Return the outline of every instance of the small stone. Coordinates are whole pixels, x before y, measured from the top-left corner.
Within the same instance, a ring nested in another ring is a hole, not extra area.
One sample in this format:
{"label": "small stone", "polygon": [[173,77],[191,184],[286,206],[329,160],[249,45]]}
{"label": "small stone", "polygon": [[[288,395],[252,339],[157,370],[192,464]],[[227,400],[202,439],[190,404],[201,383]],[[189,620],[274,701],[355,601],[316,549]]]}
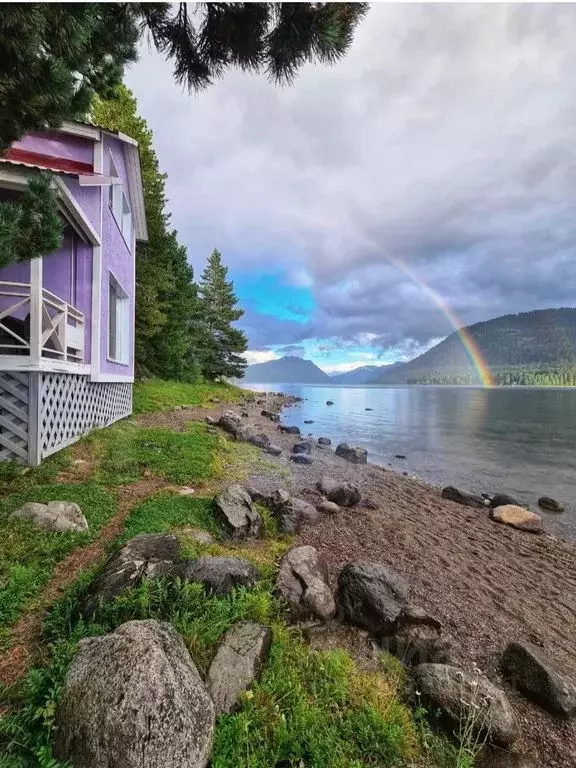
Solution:
{"label": "small stone", "polygon": [[195,489],[191,487],[186,486],[182,486],[178,491],[178,495],[189,496],[195,494]]}
{"label": "small stone", "polygon": [[277,519],[279,528],[282,533],[287,533],[291,534],[299,532],[304,525],[314,525],[322,519],[322,513],[317,510],[313,505],[301,499],[291,497],[284,491],[276,491],[273,498],[271,506],[273,515]]}
{"label": "small stone", "polygon": [[13,518],[29,520],[40,529],[57,532],[86,532],[88,528],[88,523],[79,506],[75,502],[59,501],[51,501],[46,504],[34,502],[28,502],[11,514]]}
{"label": "small stone", "polygon": [[533,533],[542,533],[542,519],[538,515],[518,506],[512,505],[503,505],[491,510],[490,515],[491,519],[497,522],[508,525],[517,529]]}
{"label": "small stone", "polygon": [[278,446],[273,444],[269,444],[264,450],[264,452],[270,455],[275,456],[280,456],[282,453],[282,449]]}
{"label": "small stone", "polygon": [[300,433],[300,429],[296,426],[280,426],[280,431],[287,434],[295,434],[299,435]]}
{"label": "small stone", "polygon": [[304,424],[312,424],[315,422],[312,420],[304,420]]}
{"label": "small stone", "polygon": [[400,459],[406,459],[406,456],[401,454],[397,454],[396,453],[395,458]]}
{"label": "small stone", "polygon": [[227,633],[210,667],[207,678],[207,684],[215,706],[216,714],[230,713],[240,701],[241,697],[258,677],[269,650],[271,642],[271,629],[250,621],[234,625]]}
{"label": "small stone", "polygon": [[361,500],[361,494],[359,488],[355,485],[349,482],[340,482],[330,477],[325,476],[318,482],[317,486],[320,491],[329,501],[334,502],[339,506],[350,507],[354,506]]}
{"label": "small stone", "polygon": [[316,443],[320,446],[329,446],[331,445],[331,441],[329,438],[325,437],[319,437]]}
{"label": "small stone", "polygon": [[512,497],[506,494],[496,494],[490,498],[490,507],[495,508],[502,506],[508,505],[523,506]]}
{"label": "small stone", "polygon": [[271,444],[270,438],[266,434],[262,433],[258,433],[249,436],[246,441],[255,446],[261,448],[265,449]]}
{"label": "small stone", "polygon": [[543,496],[538,499],[538,504],[541,508],[551,512],[560,513],[564,511],[564,507],[562,503],[550,497]]}
{"label": "small stone", "polygon": [[352,447],[345,443],[340,443],[335,450],[335,454],[354,464],[363,464],[367,463],[367,450],[357,447]]}
{"label": "small stone", "polygon": [[559,663],[548,655],[541,648],[529,643],[512,642],[506,648],[503,655],[502,666],[505,676],[521,691],[545,709],[567,719],[576,717],[576,679],[572,679]]}
{"label": "small stone", "polygon": [[335,613],[335,601],[330,588],[328,570],[325,560],[313,546],[301,546],[292,548],[282,558],[279,569],[277,583],[277,589],[282,598],[287,601],[295,618],[302,619],[315,616],[325,620]]}
{"label": "small stone", "polygon": [[366,406],[365,411],[373,411],[373,408],[367,407]]}
{"label": "small stone", "polygon": [[310,465],[314,462],[311,456],[304,454],[293,454],[290,456],[290,460],[298,464]]}
{"label": "small stone", "polygon": [[442,498],[447,499],[466,506],[477,508],[484,508],[485,504],[483,498],[478,496],[461,492],[456,488],[452,486],[448,486],[442,489]]}
{"label": "small stone", "polygon": [[227,595],[233,589],[239,587],[253,587],[261,578],[261,574],[249,561],[240,558],[222,557],[200,557],[193,560],[184,560],[176,565],[170,572],[172,577],[201,583],[209,594],[219,596]]}
{"label": "small stone", "polygon": [[259,536],[262,524],[260,515],[254,508],[249,494],[243,487],[237,484],[232,484],[214,499],[214,511],[216,519],[225,528],[226,532],[232,539],[239,540]]}
{"label": "small stone", "polygon": [[312,447],[310,441],[305,440],[295,444],[292,449],[292,454],[310,454]]}
{"label": "small stone", "polygon": [[210,426],[218,426],[219,424],[219,419],[211,416],[206,416],[205,418],[205,422]]}
{"label": "small stone", "polygon": [[334,405],[334,402],[330,400],[328,400],[327,402],[326,400],[326,405],[330,406]]}
{"label": "small stone", "polygon": [[316,509],[323,514],[333,515],[338,513],[342,510],[335,502],[325,499],[316,505]]}
{"label": "small stone", "polygon": [[483,676],[469,673],[454,666],[444,664],[428,663],[415,666],[412,672],[413,681],[425,704],[431,707],[440,709],[445,717],[456,727],[463,722],[469,722],[474,734],[486,734],[487,740],[503,746],[508,746],[514,742],[518,734],[518,728],[513,710],[504,692],[495,686]]}

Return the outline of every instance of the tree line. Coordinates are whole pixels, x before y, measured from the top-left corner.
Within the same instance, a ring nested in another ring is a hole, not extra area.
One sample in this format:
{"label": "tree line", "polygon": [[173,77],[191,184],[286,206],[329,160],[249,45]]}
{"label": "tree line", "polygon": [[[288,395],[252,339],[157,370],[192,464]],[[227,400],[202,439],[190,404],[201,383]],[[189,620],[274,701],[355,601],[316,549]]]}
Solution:
{"label": "tree line", "polygon": [[[576,387],[576,365],[560,365],[556,366],[520,367],[522,366],[496,369],[491,369],[491,376],[494,384],[501,386],[559,386]],[[453,373],[431,372],[412,376],[407,378],[406,383],[411,384],[452,385],[477,385],[483,383],[475,371]]]}
{"label": "tree line", "polygon": [[152,133],[144,119],[138,115],[136,99],[125,86],[119,86],[111,99],[94,101],[91,117],[94,123],[110,130],[117,130],[135,139],[139,144],[144,199],[149,237],[148,242],[136,243],[136,264],[135,362],[138,376],[156,376],[167,379],[194,381],[202,378],[241,377],[246,366],[242,354],[246,349],[246,336],[232,324],[241,318],[243,310],[237,307],[237,300],[219,251],[215,249],[209,257],[199,282],[195,282],[193,269],[189,263],[186,248],[178,242],[177,232],[171,226],[165,190],[166,175],[161,172],[152,141]]}

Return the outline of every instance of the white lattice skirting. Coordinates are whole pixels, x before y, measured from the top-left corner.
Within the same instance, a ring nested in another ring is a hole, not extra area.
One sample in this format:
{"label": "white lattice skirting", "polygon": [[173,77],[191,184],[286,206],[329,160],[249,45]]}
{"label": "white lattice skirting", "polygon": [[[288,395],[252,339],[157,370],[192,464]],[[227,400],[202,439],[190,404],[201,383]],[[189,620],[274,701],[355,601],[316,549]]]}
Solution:
{"label": "white lattice skirting", "polygon": [[132,384],[121,382],[91,382],[88,376],[64,373],[25,373],[0,372],[0,460],[13,459],[21,463],[36,464],[46,457],[69,445],[96,427],[104,427],[132,413]]}

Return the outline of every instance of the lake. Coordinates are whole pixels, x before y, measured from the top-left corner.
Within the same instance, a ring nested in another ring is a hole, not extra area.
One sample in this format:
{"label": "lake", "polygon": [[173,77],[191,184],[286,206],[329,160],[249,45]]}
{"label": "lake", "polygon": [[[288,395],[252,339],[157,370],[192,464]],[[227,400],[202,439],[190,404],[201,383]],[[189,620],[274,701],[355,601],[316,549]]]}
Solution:
{"label": "lake", "polygon": [[[249,388],[258,391],[280,391],[306,398],[303,402],[284,411],[283,422],[299,426],[303,433],[329,437],[334,444],[344,441],[367,449],[369,461],[401,472],[405,471],[437,485],[452,485],[469,492],[507,493],[542,514],[549,530],[571,539],[576,538],[576,389],[534,388],[417,387],[337,387],[285,384],[251,384]],[[566,509],[560,516],[537,508],[537,499],[543,495],[551,496],[563,502]],[[334,406],[326,406],[326,400],[333,400]],[[397,459],[396,454],[405,455],[406,459]],[[313,424],[303,424],[311,418]]]}

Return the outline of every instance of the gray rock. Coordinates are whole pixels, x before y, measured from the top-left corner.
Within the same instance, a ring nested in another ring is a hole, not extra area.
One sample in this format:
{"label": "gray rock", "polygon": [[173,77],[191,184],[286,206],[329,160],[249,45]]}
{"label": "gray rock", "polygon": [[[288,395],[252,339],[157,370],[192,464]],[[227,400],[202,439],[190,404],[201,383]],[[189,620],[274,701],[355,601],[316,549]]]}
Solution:
{"label": "gray rock", "polygon": [[129,621],[110,634],[82,640],[68,670],[61,699],[57,707],[54,752],[58,760],[70,763],[73,768],[110,768],[114,766],[125,768],[205,768],[210,758],[215,717],[213,703],[181,638],[170,625],[151,621]]}
{"label": "gray rock", "polygon": [[279,510],[290,501],[290,494],[284,489],[277,489],[269,496],[269,501],[272,511],[275,512]]}
{"label": "gray rock", "polygon": [[46,504],[34,502],[28,502],[11,514],[12,518],[29,520],[40,529],[58,532],[72,531],[77,532],[84,532],[88,530],[88,523],[79,506],[75,502],[59,501],[51,501]]}
{"label": "gray rock", "polygon": [[254,434],[247,437],[247,442],[248,442],[257,447],[265,449],[269,447],[271,442],[270,438],[266,434],[262,433]]}
{"label": "gray rock", "polygon": [[439,708],[451,725],[457,727],[463,721],[469,722],[474,733],[485,735],[489,741],[506,747],[514,742],[518,734],[518,729],[513,710],[504,692],[496,687],[486,678],[480,675],[472,674],[453,666],[442,664],[421,664],[414,667],[412,671],[413,681],[425,704],[434,708]]}
{"label": "gray rock", "polygon": [[282,425],[281,427],[280,425],[280,431],[287,434],[295,434],[299,435],[300,433],[300,429],[296,426],[286,426]]}
{"label": "gray rock", "polygon": [[214,417],[210,416],[206,416],[205,419],[206,424],[210,426],[218,426],[220,421],[219,418]]}
{"label": "gray rock", "polygon": [[90,585],[78,601],[79,612],[86,618],[94,614],[101,603],[106,603],[111,601],[130,587],[137,586],[144,578],[166,575],[179,557],[180,545],[177,537],[169,534],[141,534],[131,539],[119,550],[108,559],[102,571]]}
{"label": "gray rock", "polygon": [[329,446],[331,445],[331,441],[329,438],[323,437],[319,437],[317,441],[318,446]]}
{"label": "gray rock", "polygon": [[261,490],[256,487],[251,485],[246,485],[245,489],[251,498],[251,500],[255,503],[267,506],[271,503],[273,493],[266,491]]}
{"label": "gray rock", "polygon": [[201,583],[209,594],[219,596],[227,595],[232,589],[239,587],[253,587],[261,578],[261,574],[250,562],[244,559],[227,557],[200,557],[193,560],[185,560],[175,566],[171,571],[172,576],[186,580]]}
{"label": "gray rock", "polygon": [[266,453],[273,456],[280,456],[282,453],[282,449],[278,446],[274,444],[270,444],[264,449],[265,453]]}
{"label": "gray rock", "polygon": [[316,505],[316,509],[323,514],[333,515],[340,512],[340,507],[335,502],[325,499]]}
{"label": "gray rock", "polygon": [[362,464],[367,463],[367,451],[364,449],[350,446],[346,443],[341,443],[336,447],[335,454],[354,464]]}
{"label": "gray rock", "polygon": [[338,585],[338,604],[346,620],[363,628],[376,635],[389,634],[394,627],[395,623],[407,604],[409,588],[404,579],[391,568],[380,563],[360,562],[346,565],[339,574]]}
{"label": "gray rock", "polygon": [[236,437],[238,431],[241,426],[242,420],[241,416],[234,412],[227,409],[221,416],[218,421],[218,426],[235,437]]}
{"label": "gray rock", "polygon": [[313,617],[327,619],[335,613],[335,601],[330,587],[328,569],[324,559],[313,546],[300,546],[293,548],[286,553],[281,561],[278,574],[277,587],[279,593],[288,603],[294,617],[298,619]]}
{"label": "gray rock", "polygon": [[340,482],[330,477],[325,476],[318,482],[317,486],[320,491],[328,500],[345,507],[351,507],[357,504],[361,498],[361,494],[359,488],[355,485],[349,482]]}
{"label": "gray rock", "polygon": [[328,400],[327,402],[326,400],[326,405],[330,406],[335,404],[334,403],[334,402],[330,400]]}
{"label": "gray rock", "polygon": [[506,494],[496,494],[490,498],[490,508],[496,508],[499,506],[509,505],[510,504],[518,506],[522,506],[519,502],[512,497]]}
{"label": "gray rock", "polygon": [[441,636],[441,631],[438,627],[429,624],[405,623],[396,628],[393,634],[380,639],[381,647],[396,656],[407,666],[428,663],[437,663],[444,664],[450,662],[450,642]]}
{"label": "gray rock", "polygon": [[442,489],[442,498],[447,499],[466,506],[477,508],[484,508],[485,506],[484,499],[481,497],[461,492],[456,488],[452,486],[448,486]]}
{"label": "gray rock", "polygon": [[542,508],[546,510],[551,512],[560,513],[564,511],[564,505],[560,502],[550,497],[543,496],[538,499],[538,505]]}
{"label": "gray rock", "polygon": [[232,484],[214,499],[214,513],[217,520],[223,527],[228,535],[235,540],[239,540],[259,536],[262,524],[260,515],[254,507],[247,491],[240,484]]}
{"label": "gray rock", "polygon": [[271,642],[271,630],[267,627],[251,622],[243,622],[232,627],[227,633],[215,656],[208,673],[207,682],[217,714],[230,713],[238,703],[242,694],[246,692],[257,677],[267,656]]}
{"label": "gray rock", "polygon": [[272,512],[278,523],[279,530],[283,533],[287,533],[291,534],[299,532],[304,525],[314,525],[322,519],[322,514],[311,504],[301,499],[289,497],[285,492],[276,492],[272,504]]}
{"label": "gray rock", "polygon": [[304,420],[304,424],[312,424],[315,422],[312,420]]}
{"label": "gray rock", "polygon": [[292,454],[310,454],[312,448],[311,441],[305,440],[295,444],[292,449]]}
{"label": "gray rock", "polygon": [[540,516],[522,507],[514,505],[502,505],[490,510],[490,518],[496,522],[516,528],[516,529],[538,534],[543,532],[542,520]]}
{"label": "gray rock", "polygon": [[572,679],[559,663],[544,652],[541,648],[528,643],[512,642],[506,648],[503,655],[502,666],[505,676],[523,693],[545,709],[567,719],[576,717],[576,679]]}
{"label": "gray rock", "polygon": [[290,460],[298,464],[307,465],[311,465],[313,462],[313,458],[309,455],[299,453],[301,454],[293,454],[290,456]]}

